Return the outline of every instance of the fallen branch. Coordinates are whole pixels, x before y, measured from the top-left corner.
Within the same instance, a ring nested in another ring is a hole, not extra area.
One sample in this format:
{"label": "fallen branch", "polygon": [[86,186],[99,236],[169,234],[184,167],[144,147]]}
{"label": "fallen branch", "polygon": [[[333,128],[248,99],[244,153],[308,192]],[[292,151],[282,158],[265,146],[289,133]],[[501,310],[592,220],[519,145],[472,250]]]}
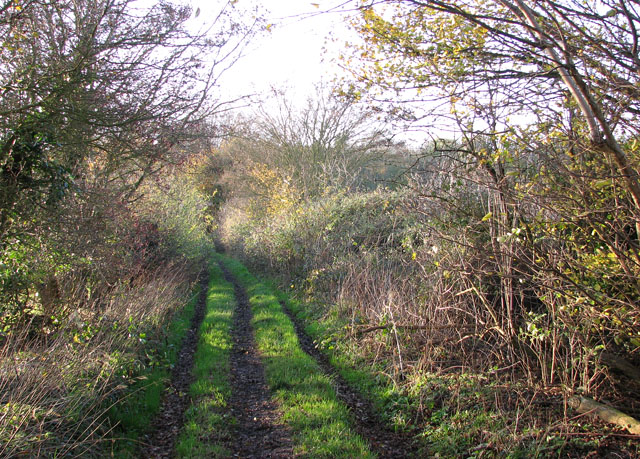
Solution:
{"label": "fallen branch", "polygon": [[373,326],[355,331],[358,334],[363,334],[379,330],[383,330],[390,329],[394,328],[399,329],[414,330],[431,328],[429,325],[395,325],[395,327],[391,324],[386,324],[388,325],[383,325]]}
{"label": "fallen branch", "polygon": [[569,399],[569,405],[574,409],[580,413],[587,414],[594,414],[601,419],[607,422],[612,423],[625,428],[631,433],[635,435],[640,435],[640,421],[630,416],[625,414],[618,410],[585,397],[576,396]]}

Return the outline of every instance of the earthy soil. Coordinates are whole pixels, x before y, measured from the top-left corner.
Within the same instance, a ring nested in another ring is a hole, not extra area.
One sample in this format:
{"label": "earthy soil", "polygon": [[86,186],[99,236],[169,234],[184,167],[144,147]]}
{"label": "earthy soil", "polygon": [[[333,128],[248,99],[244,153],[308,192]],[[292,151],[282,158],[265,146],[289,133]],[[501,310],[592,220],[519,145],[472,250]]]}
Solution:
{"label": "earthy soil", "polygon": [[372,450],[377,453],[380,458],[401,458],[418,457],[418,447],[410,436],[390,430],[374,413],[371,403],[365,399],[343,379],[337,371],[329,362],[326,356],[317,349],[313,341],[306,333],[298,320],[287,307],[285,303],[281,301],[282,308],[293,322],[302,349],[309,355],[316,360],[323,372],[331,378],[338,398],[347,405],[355,420],[354,428],[369,444]]}
{"label": "earthy soil", "polygon": [[184,414],[191,401],[188,395],[190,385],[193,381],[192,370],[194,362],[194,357],[199,337],[199,330],[205,314],[209,275],[206,269],[200,279],[201,289],[189,329],[183,341],[176,364],[172,372],[171,380],[159,413],[153,424],[151,432],[146,437],[141,449],[141,457],[156,458],[172,458],[176,441],[184,420]]}
{"label": "earthy soil", "polygon": [[230,447],[234,457],[251,458],[293,458],[291,435],[287,428],[279,422],[280,416],[277,405],[273,400],[265,380],[264,369],[256,348],[251,323],[252,313],[246,292],[226,268],[220,264],[226,280],[233,284],[237,302],[232,333],[234,343],[230,357],[232,395],[230,402],[230,411],[237,421],[234,441]]}

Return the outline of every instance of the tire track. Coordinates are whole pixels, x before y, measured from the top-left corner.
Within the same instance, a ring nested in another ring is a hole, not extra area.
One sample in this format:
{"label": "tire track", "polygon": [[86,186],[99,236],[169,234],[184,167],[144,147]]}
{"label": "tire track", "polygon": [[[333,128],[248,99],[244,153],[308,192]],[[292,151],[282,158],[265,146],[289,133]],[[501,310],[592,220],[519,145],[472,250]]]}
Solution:
{"label": "tire track", "polygon": [[306,333],[300,322],[287,307],[284,301],[280,300],[281,307],[293,324],[302,349],[317,362],[322,370],[333,382],[337,396],[349,408],[355,419],[354,428],[369,444],[372,450],[381,458],[403,458],[420,457],[418,446],[410,435],[395,432],[382,422],[375,413],[370,402],[362,397],[356,390],[351,387],[331,364],[326,356],[317,349],[313,341]]}
{"label": "tire track", "polygon": [[277,405],[272,399],[264,374],[264,368],[256,348],[251,322],[252,312],[246,291],[222,263],[218,263],[226,280],[233,285],[237,302],[232,331],[233,347],[230,356],[231,373],[230,377],[232,392],[230,403],[230,411],[237,421],[235,439],[230,447],[234,457],[251,458],[289,458],[294,457],[292,446],[291,435],[287,428],[279,422],[280,414]]}
{"label": "tire track", "polygon": [[173,457],[175,444],[183,424],[185,412],[191,401],[188,395],[189,388],[193,380],[192,372],[199,335],[200,326],[205,316],[208,290],[209,272],[206,268],[200,279],[201,289],[194,311],[189,330],[184,338],[175,366],[172,372],[168,391],[163,401],[159,413],[154,421],[151,433],[147,435],[141,450],[141,457],[158,458],[168,458]]}

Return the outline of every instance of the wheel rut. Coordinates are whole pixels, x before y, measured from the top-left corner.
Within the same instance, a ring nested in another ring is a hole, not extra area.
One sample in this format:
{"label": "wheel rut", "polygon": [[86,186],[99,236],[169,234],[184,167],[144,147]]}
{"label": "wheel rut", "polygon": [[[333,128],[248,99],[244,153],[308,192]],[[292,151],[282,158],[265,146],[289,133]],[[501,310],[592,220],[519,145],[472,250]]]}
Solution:
{"label": "wheel rut", "polygon": [[284,301],[280,301],[283,310],[292,321],[302,349],[316,361],[324,373],[331,378],[338,398],[348,407],[355,419],[354,428],[369,444],[372,450],[381,458],[404,458],[419,457],[419,449],[410,435],[399,433],[392,430],[383,423],[374,412],[373,408],[370,402],[362,397],[355,389],[351,387],[331,364],[326,356],[317,349],[312,339],[306,333],[301,323],[288,308]]}
{"label": "wheel rut", "polygon": [[237,422],[234,441],[230,446],[233,457],[252,458],[289,458],[294,457],[290,431],[280,423],[280,413],[276,404],[272,398],[265,379],[264,368],[255,344],[253,329],[251,325],[252,313],[246,291],[221,262],[220,267],[226,280],[233,285],[237,302],[232,329],[233,345],[230,356],[230,379],[232,390],[230,402],[230,410]]}
{"label": "wheel rut", "polygon": [[201,290],[196,303],[189,330],[183,340],[176,364],[172,372],[168,390],[163,400],[159,413],[155,419],[150,433],[146,436],[140,452],[141,457],[156,458],[173,458],[176,441],[184,421],[184,414],[191,401],[188,395],[190,385],[193,381],[192,371],[194,362],[194,358],[199,338],[199,329],[205,315],[209,280],[208,269],[205,269],[200,278]]}

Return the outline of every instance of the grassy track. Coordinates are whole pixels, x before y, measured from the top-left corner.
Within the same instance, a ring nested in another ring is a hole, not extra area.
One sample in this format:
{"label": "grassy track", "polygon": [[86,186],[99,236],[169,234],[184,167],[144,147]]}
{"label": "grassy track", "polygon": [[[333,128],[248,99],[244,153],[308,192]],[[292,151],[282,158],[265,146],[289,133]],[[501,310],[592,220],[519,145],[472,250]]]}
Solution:
{"label": "grassy track", "polygon": [[[217,255],[247,292],[253,315],[252,325],[255,331],[256,345],[263,361],[268,385],[282,411],[282,421],[291,429],[296,455],[315,458],[370,458],[375,457],[364,440],[351,427],[352,419],[345,405],[338,400],[329,377],[323,374],[315,361],[301,349],[292,323],[283,311],[273,290],[258,281],[237,261]],[[201,327],[194,367],[194,381],[190,388],[192,404],[185,413],[184,425],[176,447],[176,456],[187,458],[229,457],[231,453],[229,446],[234,441],[235,419],[228,414],[231,395],[229,358],[233,341],[231,336],[233,313],[236,303],[233,286],[225,280],[219,267],[212,263],[207,302],[207,311]],[[168,375],[157,374],[158,383],[145,385],[119,413],[121,423],[137,432],[142,432],[159,406],[163,385],[159,382]],[[171,348],[180,341],[188,327],[194,305],[192,301],[172,324]],[[128,441],[132,444],[139,433]]]}
{"label": "grassy track", "polygon": [[176,449],[177,457],[228,457],[230,453],[227,446],[231,440],[234,421],[226,414],[231,391],[228,378],[229,374],[229,355],[232,344],[230,333],[233,311],[235,304],[233,287],[223,279],[222,274],[218,266],[212,263],[207,301],[207,310],[200,330],[200,334],[193,371],[194,381],[190,389],[192,404],[185,414],[185,422]]}
{"label": "grassy track", "polygon": [[285,293],[278,291],[278,298],[286,304],[288,308],[304,326],[305,332],[317,342],[324,342],[323,352],[331,364],[351,387],[355,389],[364,397],[371,402],[380,419],[398,431],[407,430],[407,415],[412,412],[411,404],[406,395],[387,380],[379,376],[370,366],[364,365],[355,358],[357,354],[345,344],[333,341],[332,336],[336,331],[341,329],[344,325],[340,320],[329,317],[319,318],[317,312],[301,301],[292,298]]}
{"label": "grassy track", "polygon": [[367,445],[351,428],[351,418],[345,406],[337,398],[329,378],[323,374],[314,360],[301,349],[292,323],[283,311],[274,292],[256,279],[239,262],[221,256],[219,257],[247,291],[254,316],[252,323],[255,330],[256,344],[264,362],[267,381],[283,411],[283,420],[292,431],[296,454],[314,458],[329,457],[333,458],[374,457]]}

